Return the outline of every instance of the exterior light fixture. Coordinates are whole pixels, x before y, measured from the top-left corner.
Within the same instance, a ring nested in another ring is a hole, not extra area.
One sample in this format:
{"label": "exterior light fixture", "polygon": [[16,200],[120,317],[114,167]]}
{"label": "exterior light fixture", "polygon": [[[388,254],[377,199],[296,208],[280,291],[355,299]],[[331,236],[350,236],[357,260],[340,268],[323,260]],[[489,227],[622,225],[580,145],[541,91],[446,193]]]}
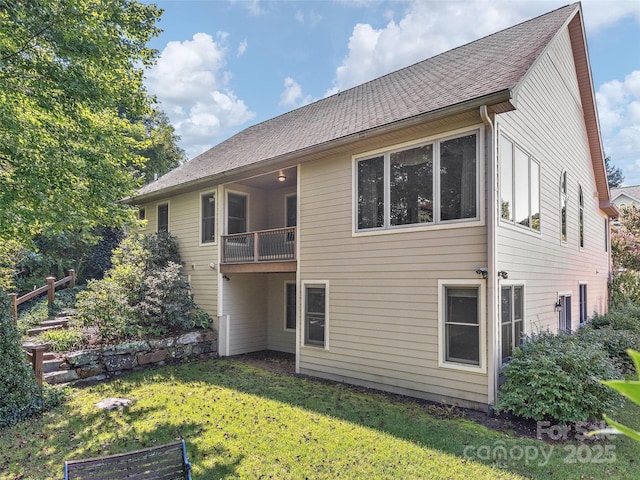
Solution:
{"label": "exterior light fixture", "polygon": [[557,300],[555,304],[554,305],[556,311],[559,312],[560,312],[562,308],[562,304],[560,300]]}
{"label": "exterior light fixture", "polygon": [[507,279],[508,277],[508,272],[504,271],[499,271],[497,275],[503,279]]}
{"label": "exterior light fixture", "polygon": [[286,177],[283,172],[280,172],[277,178],[279,182],[284,182],[286,181]]}
{"label": "exterior light fixture", "polygon": [[481,275],[483,279],[486,279],[488,276],[488,272],[487,268],[480,268],[476,270],[476,274]]}

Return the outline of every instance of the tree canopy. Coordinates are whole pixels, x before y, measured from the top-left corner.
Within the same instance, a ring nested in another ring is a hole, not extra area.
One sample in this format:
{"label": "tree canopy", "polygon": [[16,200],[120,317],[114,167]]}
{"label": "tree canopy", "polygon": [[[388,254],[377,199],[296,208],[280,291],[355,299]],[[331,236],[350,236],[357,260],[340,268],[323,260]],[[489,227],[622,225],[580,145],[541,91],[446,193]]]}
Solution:
{"label": "tree canopy", "polygon": [[0,242],[6,239],[25,240],[38,233],[90,230],[96,226],[120,224],[130,218],[129,208],[117,201],[131,194],[143,174],[143,153],[148,138],[141,119],[152,112],[153,100],[143,87],[144,68],[154,62],[157,52],[147,47],[148,41],[159,33],[156,23],[162,11],[154,5],[145,5],[133,0],[6,0],[0,2]]}
{"label": "tree canopy", "polygon": [[612,164],[609,156],[605,156],[605,161],[606,171],[608,180],[609,188],[616,188],[620,186],[624,180],[624,176],[622,170],[616,167]]}
{"label": "tree canopy", "polygon": [[153,181],[156,175],[160,176],[168,172],[179,165],[186,160],[186,154],[177,144],[179,138],[175,133],[174,127],[170,123],[168,117],[162,111],[154,111],[143,119],[143,124],[145,128],[147,143],[145,148],[140,153],[146,160],[145,166],[143,171],[145,184]]}

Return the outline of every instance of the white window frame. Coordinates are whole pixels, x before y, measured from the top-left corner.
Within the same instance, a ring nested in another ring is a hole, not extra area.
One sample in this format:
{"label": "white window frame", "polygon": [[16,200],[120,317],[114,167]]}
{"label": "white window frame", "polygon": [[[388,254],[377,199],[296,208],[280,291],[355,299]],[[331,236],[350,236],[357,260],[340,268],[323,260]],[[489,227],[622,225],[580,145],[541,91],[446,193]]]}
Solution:
{"label": "white window frame", "polygon": [[167,233],[171,232],[170,231],[170,224],[171,212],[170,201],[166,201],[157,203],[156,206],[156,233],[160,232],[159,227],[159,208],[164,205],[168,206],[167,207]]}
{"label": "white window frame", "polygon": [[[587,322],[589,318],[588,305],[588,297],[589,293],[588,282],[584,281],[578,281],[578,288],[579,322],[580,327],[584,326]],[[583,300],[582,295],[583,288],[585,294]]]}
{"label": "white window frame", "polygon": [[[569,189],[568,186],[568,175],[567,171],[563,169],[560,174],[559,191],[560,195],[559,196],[560,201],[559,208],[560,230],[560,240],[562,245],[567,245],[569,233],[568,227],[569,197],[568,193]],[[563,223],[564,225],[565,238],[563,238]],[[564,217],[563,214],[563,203],[564,205]]]}
{"label": "white window frame", "polygon": [[[352,237],[397,233],[401,231],[414,231],[458,228],[483,225],[484,221],[484,165],[485,152],[484,143],[484,126],[460,129],[449,132],[445,135],[436,135],[394,145],[352,156]],[[433,212],[437,212],[432,222],[390,226],[390,180],[389,175],[390,155],[395,152],[421,147],[428,144],[433,144],[433,169],[434,173],[433,184]],[[440,220],[440,178],[438,174],[440,161],[440,143],[473,134],[476,134],[476,199],[475,197],[476,215],[472,218],[448,220]],[[380,156],[384,157],[385,170],[384,175],[384,226],[375,228],[358,229],[358,162]]]}
{"label": "white window frame", "polygon": [[[295,332],[296,330],[295,323],[296,325],[296,313],[298,301],[298,290],[296,281],[290,280],[284,281],[284,294],[283,323],[283,330],[289,332]],[[295,293],[295,298],[296,304],[294,307],[294,328],[288,328],[287,323],[288,299],[288,288],[291,284],[296,288]]]}
{"label": "white window frame", "polygon": [[585,233],[584,229],[585,225],[584,218],[584,192],[582,186],[578,184],[578,245],[581,251],[583,250],[585,245]]}
{"label": "white window frame", "polygon": [[557,299],[556,303],[561,303],[559,299],[564,298],[566,302],[567,296],[569,299],[570,310],[569,314],[571,315],[569,319],[569,329],[568,331],[561,329],[561,320],[563,313],[566,319],[566,312],[564,312],[564,304],[561,304],[561,308],[557,313],[557,332],[559,333],[563,332],[570,333],[573,331],[572,328],[573,317],[572,306],[572,301],[573,291],[558,291],[557,294]]}
{"label": "white window frame", "polygon": [[[199,246],[214,246],[217,244],[218,232],[218,193],[216,189],[204,191],[199,193]],[[213,241],[209,241],[205,242],[202,241],[203,229],[203,209],[202,207],[203,197],[207,196],[212,194],[214,195],[214,230]]]}
{"label": "white window frame", "polygon": [[[438,343],[439,347],[438,358],[438,366],[442,368],[458,370],[476,373],[487,373],[487,363],[486,332],[487,327],[486,316],[486,281],[479,279],[451,279],[451,280],[438,280]],[[447,361],[446,358],[446,329],[445,325],[446,303],[445,287],[467,288],[478,288],[479,302],[479,317],[478,321],[479,337],[479,365],[473,365]]]}
{"label": "white window frame", "polygon": [[[507,281],[502,280],[499,285],[500,291],[499,295],[500,315],[500,320],[499,325],[500,329],[499,334],[500,341],[500,345],[499,354],[501,359],[502,357],[502,297],[502,287],[522,287],[523,291],[523,303],[522,307],[523,323],[522,330],[525,335],[528,331],[529,326],[527,322],[526,307],[526,286],[524,281],[509,280]],[[513,348],[514,350],[517,345],[514,345]],[[512,326],[513,324],[513,317],[512,319]]]}
{"label": "white window frame", "polygon": [[[512,201],[510,218],[504,218],[502,215],[502,205],[500,208],[499,219],[501,225],[510,226],[539,235],[541,235],[542,226],[541,211],[541,165],[530,152],[529,152],[511,137],[503,132],[499,133],[498,147],[502,149],[500,139],[503,138],[511,143],[511,187]],[[527,156],[528,163],[527,166],[528,170],[527,175],[528,180],[527,184],[529,189],[527,200],[528,204],[528,211],[529,225],[523,225],[515,222],[516,192],[516,150],[519,150]],[[539,229],[533,228],[533,216],[532,207],[533,193],[532,188],[533,184],[532,179],[532,168],[534,164],[538,167],[537,192],[538,213]],[[502,199],[502,189],[501,187],[503,171],[502,151],[498,155],[498,162],[500,174],[500,187],[499,198]]]}
{"label": "white window frame", "polygon": [[[330,309],[329,280],[302,280],[299,295],[301,299],[301,319],[300,323],[301,345],[305,348],[309,348],[329,350],[330,314],[329,316]],[[306,328],[306,288],[321,287],[325,289],[325,315],[324,338],[324,345],[306,343]]]}

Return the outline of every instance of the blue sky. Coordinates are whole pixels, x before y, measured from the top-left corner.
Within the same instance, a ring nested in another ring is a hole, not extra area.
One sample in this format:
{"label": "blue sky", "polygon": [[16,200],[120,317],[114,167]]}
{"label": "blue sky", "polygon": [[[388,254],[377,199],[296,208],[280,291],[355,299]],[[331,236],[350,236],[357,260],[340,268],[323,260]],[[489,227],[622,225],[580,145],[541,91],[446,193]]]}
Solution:
{"label": "blue sky", "polygon": [[[150,92],[156,95],[182,139],[180,144],[191,158],[246,127],[419,61],[567,4],[567,0],[464,0],[460,1],[402,0],[175,0],[152,2],[165,10],[160,23],[163,33],[150,44],[161,53],[157,65],[147,73],[146,83]],[[605,153],[611,157],[613,164],[623,170],[626,185],[640,184],[640,0],[584,0],[582,4]]]}

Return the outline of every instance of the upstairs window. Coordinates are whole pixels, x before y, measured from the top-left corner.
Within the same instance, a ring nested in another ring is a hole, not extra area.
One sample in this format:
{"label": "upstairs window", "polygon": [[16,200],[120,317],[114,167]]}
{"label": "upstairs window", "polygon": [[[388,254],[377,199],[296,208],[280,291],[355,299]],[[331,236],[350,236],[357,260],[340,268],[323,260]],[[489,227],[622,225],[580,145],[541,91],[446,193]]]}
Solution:
{"label": "upstairs window", "polygon": [[202,195],[201,196],[201,243],[211,243],[215,241],[215,193],[207,193]]}
{"label": "upstairs window", "polygon": [[560,209],[561,231],[561,242],[566,244],[567,240],[567,206],[568,202],[567,185],[567,172],[563,171],[561,175],[560,186]]}
{"label": "upstairs window", "polygon": [[439,140],[403,149],[394,150],[357,161],[355,170],[357,195],[357,214],[356,231],[363,231],[389,229],[413,225],[424,225],[478,219],[478,133],[473,133],[451,139]]}
{"label": "upstairs window", "polygon": [[168,203],[164,203],[157,206],[157,232],[169,232],[169,207]]}
{"label": "upstairs window", "polygon": [[146,218],[146,210],[144,207],[140,207],[138,211],[138,219],[141,220],[145,220]]}
{"label": "upstairs window", "polygon": [[503,135],[500,135],[499,146],[500,180],[501,216],[502,222],[507,222],[540,233],[540,166],[535,160],[516,144]]}
{"label": "upstairs window", "polygon": [[579,227],[578,236],[579,234],[579,244],[580,248],[584,248],[584,207],[583,192],[581,187],[579,187],[578,198],[578,205],[579,209],[578,213]]}

